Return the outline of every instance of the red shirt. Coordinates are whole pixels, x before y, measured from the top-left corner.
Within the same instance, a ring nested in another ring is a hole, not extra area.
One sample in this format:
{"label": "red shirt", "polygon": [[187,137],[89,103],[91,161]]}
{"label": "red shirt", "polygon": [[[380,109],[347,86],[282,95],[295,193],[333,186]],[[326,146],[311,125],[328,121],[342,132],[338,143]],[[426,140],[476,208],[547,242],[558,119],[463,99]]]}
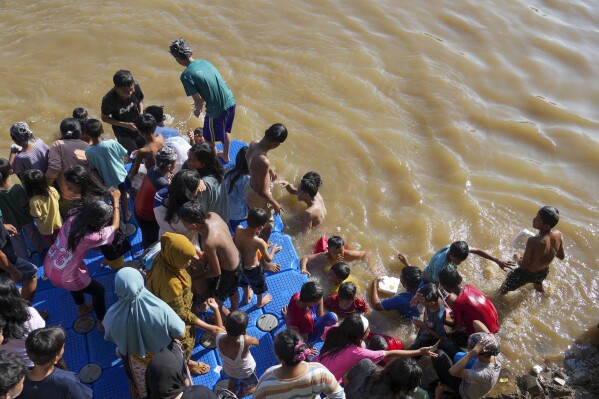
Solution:
{"label": "red shirt", "polygon": [[454,322],[464,327],[468,335],[474,333],[473,320],[480,320],[489,330],[493,334],[497,333],[499,327],[497,311],[489,298],[472,285],[465,285],[462,291],[455,301],[452,308],[453,312]]}
{"label": "red shirt", "polygon": [[339,298],[337,293],[336,293],[329,296],[326,300],[324,304],[326,308],[335,313],[340,317],[347,317],[355,313],[364,313],[368,312],[368,305],[363,299],[358,296],[356,296],[353,302],[350,307],[346,309],[342,309],[339,305]]}
{"label": "red shirt", "polygon": [[154,196],[157,191],[155,187],[152,183],[146,174],[143,179],[139,190],[135,197],[134,202],[134,206],[135,212],[137,217],[146,221],[157,221],[153,210],[153,206]]}
{"label": "red shirt", "polygon": [[287,322],[287,327],[295,327],[300,334],[308,334],[313,332],[314,328],[314,320],[312,312],[312,309],[304,307],[297,306],[297,302],[300,296],[300,293],[297,293],[292,296],[288,305]]}

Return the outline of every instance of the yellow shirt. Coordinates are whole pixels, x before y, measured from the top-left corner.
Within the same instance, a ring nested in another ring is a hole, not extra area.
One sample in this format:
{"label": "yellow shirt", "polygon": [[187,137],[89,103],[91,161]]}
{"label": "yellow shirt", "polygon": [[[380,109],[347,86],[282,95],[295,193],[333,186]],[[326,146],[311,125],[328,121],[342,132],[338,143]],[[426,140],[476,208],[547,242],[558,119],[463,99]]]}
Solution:
{"label": "yellow shirt", "polygon": [[57,190],[53,187],[49,187],[49,194],[48,198],[38,195],[30,199],[29,204],[31,216],[35,218],[38,229],[43,235],[51,235],[54,231],[62,226],[62,220],[59,211],[59,200],[60,196]]}
{"label": "yellow shirt", "polygon": [[[350,274],[347,279],[346,279],[337,285],[333,285],[331,293],[338,293],[338,290],[341,284],[342,284],[345,282],[351,282],[355,284],[357,287],[357,282],[350,273]],[[332,266],[333,265],[327,265],[329,266],[325,266],[324,270],[325,274],[328,273],[328,272]]]}

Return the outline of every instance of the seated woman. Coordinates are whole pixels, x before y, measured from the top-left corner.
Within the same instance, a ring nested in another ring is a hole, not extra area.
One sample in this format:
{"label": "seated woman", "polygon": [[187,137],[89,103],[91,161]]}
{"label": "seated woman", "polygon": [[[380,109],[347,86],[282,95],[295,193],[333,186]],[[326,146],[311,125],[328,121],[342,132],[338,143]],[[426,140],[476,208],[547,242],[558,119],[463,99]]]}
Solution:
{"label": "seated woman", "polygon": [[268,368],[259,380],[253,398],[258,399],[301,398],[315,398],[322,394],[329,398],[345,398],[344,391],[329,370],[320,364],[307,362],[312,352],[295,329],[286,329],[277,334],[274,340],[274,353],[281,364]]}
{"label": "seated woman", "polygon": [[[190,370],[194,374],[203,374],[209,371],[209,365],[191,360],[191,356],[196,340],[196,327],[205,330],[215,335],[225,330],[217,326],[208,324],[198,318],[191,310],[192,303],[191,278],[186,269],[191,264],[191,260],[197,257],[196,249],[186,237],[180,234],[166,233],[160,238],[161,250],[153,264],[152,269],[148,272],[147,285],[148,290],[169,305],[185,323],[186,327],[185,337],[181,341],[186,360]],[[216,324],[222,325],[222,320],[219,324],[220,313],[215,301],[209,301],[209,305],[215,312]]]}

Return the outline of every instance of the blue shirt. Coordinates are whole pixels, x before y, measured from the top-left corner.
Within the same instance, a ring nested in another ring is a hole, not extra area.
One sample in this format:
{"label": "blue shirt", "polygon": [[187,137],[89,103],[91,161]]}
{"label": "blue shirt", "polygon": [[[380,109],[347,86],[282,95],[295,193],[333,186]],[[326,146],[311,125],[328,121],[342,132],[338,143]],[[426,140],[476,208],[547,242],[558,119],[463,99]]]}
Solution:
{"label": "blue shirt", "polygon": [[449,263],[448,254],[451,244],[445,246],[436,253],[432,257],[428,265],[424,270],[424,273],[426,273],[429,283],[435,283],[439,281],[439,274],[442,269],[446,267]]}
{"label": "blue shirt", "polygon": [[392,310],[396,310],[404,317],[419,317],[420,314],[417,308],[410,306],[410,302],[415,295],[418,290],[414,290],[414,291],[402,293],[392,298],[386,299],[380,302],[384,310],[388,311]]}
{"label": "blue shirt", "polygon": [[[424,322],[428,328],[434,331],[442,337],[446,337],[446,333],[444,325],[446,318],[445,308],[442,302],[440,308],[437,312],[432,312],[427,309],[425,315]],[[421,328],[419,335],[424,339],[435,339],[435,337],[427,331]]]}
{"label": "blue shirt", "polygon": [[87,160],[91,168],[96,169],[104,181],[105,185],[115,187],[124,182],[127,174],[122,157],[127,155],[127,150],[119,143],[115,140],[104,140],[98,144],[90,146],[85,152]]}
{"label": "blue shirt", "polygon": [[24,388],[19,398],[28,399],[45,399],[50,398],[73,399],[93,399],[93,393],[92,389],[80,382],[74,373],[55,368],[53,372],[47,377],[41,381],[31,381],[26,377],[24,383]]}

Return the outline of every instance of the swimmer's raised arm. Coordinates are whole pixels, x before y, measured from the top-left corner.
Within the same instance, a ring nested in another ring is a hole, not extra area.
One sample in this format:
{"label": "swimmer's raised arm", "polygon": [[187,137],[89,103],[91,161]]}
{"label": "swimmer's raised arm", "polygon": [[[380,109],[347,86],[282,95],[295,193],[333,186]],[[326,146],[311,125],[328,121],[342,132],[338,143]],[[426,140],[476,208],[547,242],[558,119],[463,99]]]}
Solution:
{"label": "swimmer's raised arm", "polygon": [[283,180],[279,181],[280,186],[286,189],[288,193],[293,195],[297,195],[297,188],[287,181],[286,180]]}

